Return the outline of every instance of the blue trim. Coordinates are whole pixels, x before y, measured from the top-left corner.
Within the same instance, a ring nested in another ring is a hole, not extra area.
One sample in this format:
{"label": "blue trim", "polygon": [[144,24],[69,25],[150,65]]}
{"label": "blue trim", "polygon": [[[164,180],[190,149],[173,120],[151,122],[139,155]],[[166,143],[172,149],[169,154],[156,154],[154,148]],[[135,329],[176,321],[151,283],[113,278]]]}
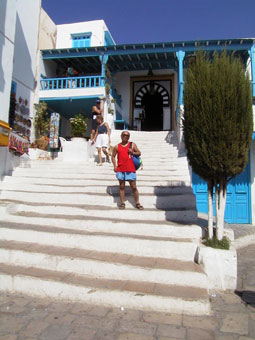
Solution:
{"label": "blue trim", "polygon": [[98,58],[100,58],[101,64],[101,75],[105,80],[105,72],[106,74],[105,70],[105,66],[108,60],[109,56],[107,55],[102,55]]}
{"label": "blue trim", "polygon": [[49,90],[68,89],[89,88],[105,87],[104,86],[105,83],[104,76],[83,76],[81,77],[75,77],[53,78],[44,78],[40,80],[41,86],[41,90]]}
{"label": "blue trim", "polygon": [[[227,196],[225,212],[224,220],[228,223],[251,223],[252,219],[251,206],[251,171],[250,152],[249,154],[249,161],[244,171],[229,182],[227,188]],[[192,171],[192,185],[193,191],[196,197],[196,203],[198,212],[208,213],[208,199],[207,182],[202,179]],[[213,198],[214,212],[215,217],[215,197]]]}
{"label": "blue trim", "polygon": [[255,45],[252,45],[250,51],[249,49],[249,53],[251,60],[251,76],[252,80],[251,78],[252,90],[252,96],[255,97]]}
{"label": "blue trim", "polygon": [[253,140],[255,140],[255,132],[253,130],[252,139]]}
{"label": "blue trim", "polygon": [[62,49],[42,50],[43,59],[53,59],[61,57],[61,58],[80,57],[99,56],[103,53],[109,55],[123,55],[155,53],[171,53],[180,51],[189,52],[194,52],[199,50],[212,51],[220,51],[225,50],[229,51],[238,50],[243,50],[245,51],[250,50],[254,43],[254,39],[222,39],[217,40],[192,41],[178,42],[157,43],[143,44],[122,45],[106,46],[100,46],[87,48],[71,49]]}
{"label": "blue trim", "polygon": [[74,48],[87,47],[91,47],[91,32],[86,32],[88,33],[77,33],[71,34],[72,40],[72,47]]}
{"label": "blue trim", "polygon": [[178,108],[176,112],[176,123],[178,120],[179,109],[180,105],[183,105],[183,89],[184,85],[183,76],[183,63],[185,55],[185,52],[181,50],[176,53],[176,55],[178,59],[179,64],[178,81],[179,79],[178,88]]}
{"label": "blue trim", "polygon": [[103,95],[101,94],[97,94],[99,95],[92,95],[86,96],[80,97],[82,96],[72,97],[73,96],[67,97],[41,97],[40,96],[39,101],[53,101],[60,100],[58,101],[64,100],[68,100],[85,99],[92,99],[96,98],[97,99],[101,96]]}
{"label": "blue trim", "polygon": [[111,46],[115,45],[115,43],[112,37],[112,36],[109,31],[104,31],[104,45],[107,46]]}

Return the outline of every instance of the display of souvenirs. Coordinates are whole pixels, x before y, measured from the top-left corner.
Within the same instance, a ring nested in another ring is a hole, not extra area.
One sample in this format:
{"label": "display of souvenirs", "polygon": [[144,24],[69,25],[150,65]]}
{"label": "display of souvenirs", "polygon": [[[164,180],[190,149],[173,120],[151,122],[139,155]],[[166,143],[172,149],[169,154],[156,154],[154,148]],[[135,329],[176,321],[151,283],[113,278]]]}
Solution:
{"label": "display of souvenirs", "polygon": [[15,153],[15,155],[22,155],[25,153],[29,154],[28,153],[29,145],[29,141],[25,139],[13,132],[11,132],[9,138],[9,149],[10,151]]}
{"label": "display of souvenirs", "polygon": [[25,139],[29,139],[31,133],[30,129],[32,124],[31,119],[29,119],[29,113],[30,111],[28,105],[28,100],[21,97],[19,97],[18,101],[15,106],[15,112],[13,128],[22,138],[22,135]]}
{"label": "display of souvenirs", "polygon": [[50,124],[50,147],[54,149],[58,148],[58,143],[59,131],[59,127],[60,117],[59,113],[51,113]]}

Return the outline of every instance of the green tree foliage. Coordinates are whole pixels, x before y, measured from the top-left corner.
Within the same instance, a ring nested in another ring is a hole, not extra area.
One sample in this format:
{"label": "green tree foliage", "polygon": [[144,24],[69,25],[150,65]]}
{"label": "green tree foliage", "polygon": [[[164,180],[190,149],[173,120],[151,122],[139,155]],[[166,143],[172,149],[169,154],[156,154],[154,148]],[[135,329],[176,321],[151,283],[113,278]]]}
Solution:
{"label": "green tree foliage", "polygon": [[219,54],[216,53],[211,59],[200,51],[196,56],[195,61],[188,66],[187,71],[184,89],[184,115],[183,122],[184,138],[187,151],[187,156],[194,172],[208,182],[208,188],[212,191],[214,186],[217,193],[223,190],[223,196],[225,194],[227,183],[230,179],[243,172],[248,162],[248,152],[251,143],[253,128],[251,88],[249,78],[241,61],[233,56],[229,56],[226,52]]}
{"label": "green tree foliage", "polygon": [[71,133],[73,137],[84,137],[85,131],[86,133],[87,126],[87,122],[88,120],[84,118],[82,114],[80,114],[82,113],[78,114],[74,117],[69,119],[71,126]]}
{"label": "green tree foliage", "polygon": [[35,110],[35,117],[34,121],[35,133],[36,138],[39,138],[46,135],[47,136],[48,136],[50,124],[50,120],[49,115],[47,111],[47,105],[45,102],[41,102],[38,104],[34,104]]}

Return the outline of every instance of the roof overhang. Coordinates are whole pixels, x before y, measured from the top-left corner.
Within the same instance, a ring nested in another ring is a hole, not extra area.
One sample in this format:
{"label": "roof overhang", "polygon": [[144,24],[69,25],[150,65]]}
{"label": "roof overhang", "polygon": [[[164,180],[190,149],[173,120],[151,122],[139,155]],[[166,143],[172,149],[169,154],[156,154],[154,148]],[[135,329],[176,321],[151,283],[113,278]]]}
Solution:
{"label": "roof overhang", "polygon": [[223,51],[234,51],[245,60],[248,58],[248,52],[255,42],[255,38],[245,38],[243,39],[227,39],[211,40],[183,41],[175,42],[153,43],[118,45],[77,48],[59,49],[42,50],[42,56],[44,60],[54,60],[60,65],[66,67],[71,65],[85,72],[96,73],[101,73],[101,63],[100,58],[104,56],[108,56],[107,66],[111,72],[115,72],[132,70],[176,68],[178,64],[176,56],[176,52],[183,51],[188,55],[193,54],[200,49],[208,52]]}

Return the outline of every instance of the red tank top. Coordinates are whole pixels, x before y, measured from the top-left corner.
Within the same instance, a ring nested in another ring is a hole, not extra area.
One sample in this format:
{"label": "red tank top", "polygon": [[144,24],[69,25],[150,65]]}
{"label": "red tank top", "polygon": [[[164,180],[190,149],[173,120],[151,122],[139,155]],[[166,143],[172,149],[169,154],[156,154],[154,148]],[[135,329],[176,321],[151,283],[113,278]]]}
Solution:
{"label": "red tank top", "polygon": [[118,161],[117,172],[136,172],[136,171],[132,157],[128,154],[128,150],[130,146],[130,141],[127,146],[123,146],[120,144],[118,144]]}

